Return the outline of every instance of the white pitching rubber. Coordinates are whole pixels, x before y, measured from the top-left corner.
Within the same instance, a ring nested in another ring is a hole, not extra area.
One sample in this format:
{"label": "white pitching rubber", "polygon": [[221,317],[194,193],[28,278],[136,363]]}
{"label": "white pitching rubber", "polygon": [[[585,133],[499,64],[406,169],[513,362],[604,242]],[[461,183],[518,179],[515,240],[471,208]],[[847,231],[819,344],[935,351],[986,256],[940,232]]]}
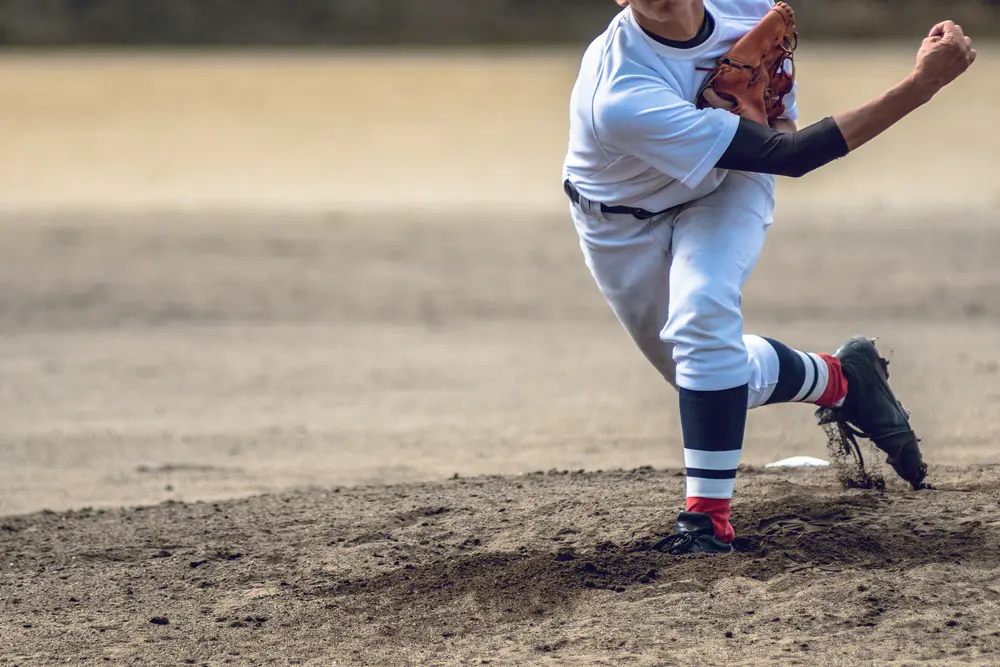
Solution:
{"label": "white pitching rubber", "polygon": [[786,467],[825,467],[831,464],[826,460],[805,456],[796,456],[767,464],[765,468]]}

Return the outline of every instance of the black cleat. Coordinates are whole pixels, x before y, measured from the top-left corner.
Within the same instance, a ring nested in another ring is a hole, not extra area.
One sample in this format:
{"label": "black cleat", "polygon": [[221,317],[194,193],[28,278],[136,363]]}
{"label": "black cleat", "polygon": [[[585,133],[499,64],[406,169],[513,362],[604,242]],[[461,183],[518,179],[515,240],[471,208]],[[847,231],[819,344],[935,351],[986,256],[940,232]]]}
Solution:
{"label": "black cleat", "polygon": [[928,470],[922,459],[917,437],[909,424],[909,413],[895,396],[888,382],[888,362],[879,355],[872,338],[855,337],[844,343],[834,354],[840,361],[849,388],[842,407],[836,408],[820,408],[816,413],[822,423],[837,423],[845,435],[853,440],[854,435],[869,439],[888,456],[887,461],[903,479],[911,483],[914,489],[931,488],[923,482]]}
{"label": "black cleat", "polygon": [[703,513],[681,512],[675,523],[676,534],[666,537],[655,545],[653,549],[675,555],[706,553],[729,553],[733,550],[732,545],[721,541],[716,536],[710,515]]}

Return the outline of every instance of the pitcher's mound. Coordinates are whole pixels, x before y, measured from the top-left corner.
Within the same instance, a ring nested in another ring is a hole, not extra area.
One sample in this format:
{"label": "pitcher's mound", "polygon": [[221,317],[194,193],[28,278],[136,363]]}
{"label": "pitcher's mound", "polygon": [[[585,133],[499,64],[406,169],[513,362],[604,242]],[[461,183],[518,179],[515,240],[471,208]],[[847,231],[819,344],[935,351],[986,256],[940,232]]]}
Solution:
{"label": "pitcher's mound", "polygon": [[219,503],[169,503],[150,508],[41,514],[0,520],[0,589],[2,653],[8,663],[277,664],[525,664],[555,660],[560,664],[800,664],[855,665],[860,661],[970,661],[981,665],[1000,659],[1000,467],[934,469],[937,491],[914,492],[890,479],[886,492],[842,489],[831,470],[743,470],[735,503],[739,553],[729,556],[676,558],[649,549],[669,531],[683,495],[683,477],[678,471],[550,472],[511,478],[457,479],[437,484],[308,491]]}

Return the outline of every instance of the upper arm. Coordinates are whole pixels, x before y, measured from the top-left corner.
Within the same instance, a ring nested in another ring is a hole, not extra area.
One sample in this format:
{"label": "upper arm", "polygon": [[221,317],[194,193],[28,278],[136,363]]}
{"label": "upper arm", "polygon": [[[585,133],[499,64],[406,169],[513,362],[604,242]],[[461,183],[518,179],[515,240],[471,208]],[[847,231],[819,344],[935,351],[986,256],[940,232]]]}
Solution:
{"label": "upper arm", "polygon": [[690,187],[696,187],[714,167],[731,142],[739,123],[739,118],[727,111],[716,109],[700,109],[671,90],[662,79],[636,76],[625,79],[603,99],[597,114],[600,138],[623,153],[636,156],[654,168]]}

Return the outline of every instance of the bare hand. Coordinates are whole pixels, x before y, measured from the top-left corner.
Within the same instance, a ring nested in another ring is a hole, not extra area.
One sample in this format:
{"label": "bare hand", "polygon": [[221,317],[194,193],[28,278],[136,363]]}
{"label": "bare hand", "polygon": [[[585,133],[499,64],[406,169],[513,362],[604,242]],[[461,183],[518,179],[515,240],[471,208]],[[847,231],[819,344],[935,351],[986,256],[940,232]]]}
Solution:
{"label": "bare hand", "polygon": [[977,57],[977,53],[971,46],[971,39],[965,35],[960,26],[949,20],[935,25],[924,40],[918,53],[914,73],[917,80],[933,94],[953,81],[970,67]]}

